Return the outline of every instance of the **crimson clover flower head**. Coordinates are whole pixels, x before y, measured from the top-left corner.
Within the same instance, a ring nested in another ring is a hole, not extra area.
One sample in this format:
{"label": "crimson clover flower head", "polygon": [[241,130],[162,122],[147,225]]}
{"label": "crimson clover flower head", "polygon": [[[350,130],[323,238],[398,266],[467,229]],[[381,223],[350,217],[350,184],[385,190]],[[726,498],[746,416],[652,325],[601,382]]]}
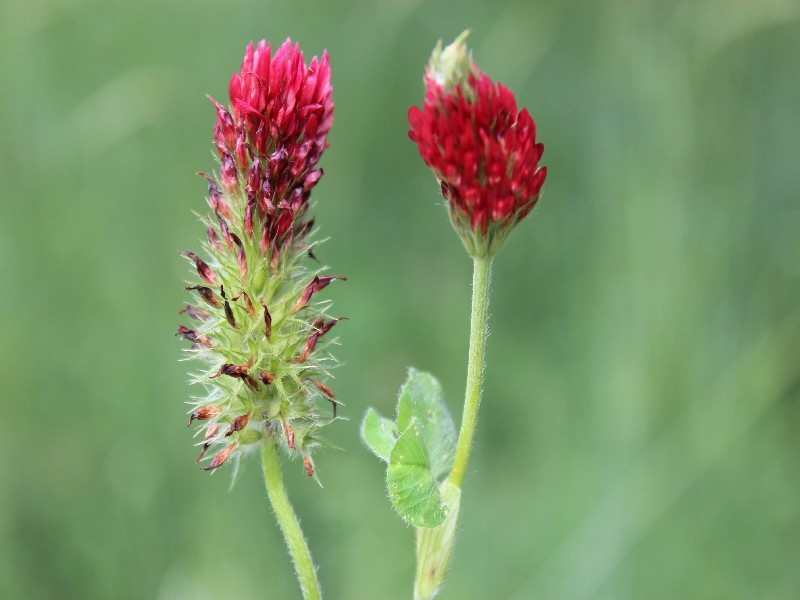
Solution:
{"label": "crimson clover flower head", "polygon": [[544,146],[536,141],[536,124],[526,109],[519,110],[513,93],[481,72],[472,59],[465,42],[466,32],[443,50],[440,43],[434,51],[425,74],[425,99],[421,108],[413,106],[408,113],[410,139],[415,142],[422,159],[433,171],[440,183],[442,193],[448,204],[451,221],[469,253],[474,256],[491,256],[499,250],[510,232],[536,205],[548,170],[539,164]]}
{"label": "crimson clover flower head", "polygon": [[211,460],[204,468],[212,471],[258,448],[266,438],[277,441],[289,456],[301,457],[306,474],[315,475],[313,452],[323,444],[317,430],[336,419],[337,400],[325,381],[336,362],[330,351],[330,330],[340,319],[328,317],[329,302],[319,300],[322,291],[339,276],[324,274],[324,267],[314,266],[313,219],[308,217],[310,193],[323,174],[317,165],[326,146],[334,114],[327,53],[306,63],[298,45],[288,40],[273,53],[267,42],[247,46],[241,68],[230,80],[228,107],[212,99],[217,114],[212,136],[219,158],[218,177],[201,173],[208,181],[208,202],[212,213],[203,217],[207,238],[203,256],[184,250],[199,280],[188,282],[196,301],[181,310],[190,320],[175,333],[192,344],[185,352],[202,366],[191,378],[207,392],[193,398],[189,422],[201,424],[201,459],[208,455]]}

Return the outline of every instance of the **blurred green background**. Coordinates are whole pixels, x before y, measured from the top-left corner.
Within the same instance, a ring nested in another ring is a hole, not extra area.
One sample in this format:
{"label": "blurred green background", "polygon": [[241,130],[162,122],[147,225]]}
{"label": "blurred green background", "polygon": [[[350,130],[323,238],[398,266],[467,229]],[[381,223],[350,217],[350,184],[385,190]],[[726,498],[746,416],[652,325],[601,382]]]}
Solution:
{"label": "blurred green background", "polygon": [[0,597],[11,599],[140,599],[298,598],[294,575],[270,513],[256,463],[250,461],[232,493],[227,472],[200,472],[186,421],[187,376],[174,332],[188,270],[176,251],[196,247],[204,232],[191,213],[204,208],[205,183],[194,171],[210,170],[213,111],[203,94],[223,97],[247,41],[297,39],[309,56],[327,47],[332,57],[336,112],[322,183],[314,190],[321,233],[332,238],[316,254],[350,281],[325,291],[349,321],[336,330],[342,342],[334,386],[348,420],[328,430],[341,451],[329,451],[317,461],[324,489],[304,477],[301,464],[287,465],[289,485],[330,599],[390,600],[410,597],[414,535],[392,512],[382,484],[382,466],[358,443],[357,426],[368,404],[390,415],[407,364],[434,372],[442,380],[453,412],[460,413],[467,350],[470,264],[448,224],[435,184],[406,135],[406,110],[422,98],[421,72],[434,42],[473,27],[474,57],[488,74],[509,86],[537,120],[550,174],[542,202],[496,259],[485,398],[463,506],[459,545],[443,599],[791,599],[800,597],[800,387],[800,4],[788,1],[646,2],[140,2],[3,0],[0,16],[0,166],[2,211],[0,219],[0,415]]}

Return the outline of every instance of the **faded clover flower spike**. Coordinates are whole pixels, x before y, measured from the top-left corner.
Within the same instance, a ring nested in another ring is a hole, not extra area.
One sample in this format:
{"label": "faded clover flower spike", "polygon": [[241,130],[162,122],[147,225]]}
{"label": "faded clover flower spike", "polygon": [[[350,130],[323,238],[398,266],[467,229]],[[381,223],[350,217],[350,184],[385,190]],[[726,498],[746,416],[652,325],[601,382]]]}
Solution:
{"label": "faded clover flower spike", "polygon": [[321,445],[318,429],[335,419],[337,401],[326,380],[335,361],[328,352],[330,329],[340,320],[327,316],[328,303],[319,300],[319,293],[337,277],[307,266],[312,249],[313,219],[308,217],[309,195],[323,173],[316,165],[325,148],[334,113],[327,54],[306,64],[297,45],[288,40],[274,53],[265,41],[247,47],[241,70],[232,76],[229,87],[229,108],[212,99],[217,114],[212,136],[219,156],[219,178],[201,172],[208,182],[208,202],[212,212],[204,218],[207,239],[204,256],[184,251],[199,279],[187,288],[196,298],[182,310],[192,321],[178,327],[177,335],[192,343],[187,353],[203,365],[192,381],[206,387],[207,395],[194,401],[188,424],[200,423],[202,436],[200,460],[207,458],[206,470],[214,470],[261,446],[267,436],[276,441],[289,455],[301,457],[307,475],[314,475],[313,451]]}
{"label": "faded clover flower spike", "polygon": [[499,250],[510,232],[536,205],[547,173],[546,167],[539,167],[544,145],[536,142],[536,125],[526,109],[519,111],[513,93],[481,72],[473,61],[465,42],[468,32],[464,33],[450,45],[442,50],[440,42],[433,53],[424,77],[426,92],[422,108],[412,107],[408,114],[410,139],[416,143],[421,156],[439,180],[442,193],[448,204],[451,221],[469,253],[477,257],[492,256]]}

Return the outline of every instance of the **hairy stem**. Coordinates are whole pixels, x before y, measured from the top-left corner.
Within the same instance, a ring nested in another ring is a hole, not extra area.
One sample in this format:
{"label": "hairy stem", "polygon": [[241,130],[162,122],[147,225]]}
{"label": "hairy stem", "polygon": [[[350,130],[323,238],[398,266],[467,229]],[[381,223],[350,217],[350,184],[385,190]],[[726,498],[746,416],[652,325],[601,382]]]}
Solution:
{"label": "hairy stem", "polygon": [[485,362],[485,351],[488,328],[488,307],[492,257],[474,257],[470,339],[466,390],[464,409],[454,462],[448,480],[442,484],[443,498],[449,509],[449,513],[444,523],[437,528],[417,528],[417,568],[414,593],[414,600],[430,600],[436,596],[445,578],[454,547],[460,506],[461,489],[464,479],[476,427],[482,390],[482,381]]}
{"label": "hairy stem", "polygon": [[262,463],[266,488],[275,515],[289,550],[305,600],[320,600],[321,592],[312,558],[298,520],[289,501],[282,478],[280,460],[277,444],[267,437],[262,445]]}
{"label": "hairy stem", "polygon": [[492,257],[474,257],[472,295],[471,324],[467,379],[464,409],[454,462],[448,481],[461,489],[465,475],[477,422],[479,405],[481,399],[483,375],[485,360],[486,339],[488,331],[488,307]]}

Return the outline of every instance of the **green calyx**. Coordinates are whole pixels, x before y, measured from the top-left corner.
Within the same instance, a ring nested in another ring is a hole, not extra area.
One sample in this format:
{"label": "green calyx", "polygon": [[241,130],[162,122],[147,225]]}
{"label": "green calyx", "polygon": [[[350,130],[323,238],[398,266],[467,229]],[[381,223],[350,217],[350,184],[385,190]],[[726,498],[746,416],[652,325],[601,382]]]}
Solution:
{"label": "green calyx", "polygon": [[448,214],[454,230],[458,236],[468,254],[475,259],[490,259],[496,255],[504,245],[512,231],[518,223],[517,219],[512,217],[504,221],[489,221],[485,232],[473,229],[468,216],[462,213],[458,209],[451,206]]}

